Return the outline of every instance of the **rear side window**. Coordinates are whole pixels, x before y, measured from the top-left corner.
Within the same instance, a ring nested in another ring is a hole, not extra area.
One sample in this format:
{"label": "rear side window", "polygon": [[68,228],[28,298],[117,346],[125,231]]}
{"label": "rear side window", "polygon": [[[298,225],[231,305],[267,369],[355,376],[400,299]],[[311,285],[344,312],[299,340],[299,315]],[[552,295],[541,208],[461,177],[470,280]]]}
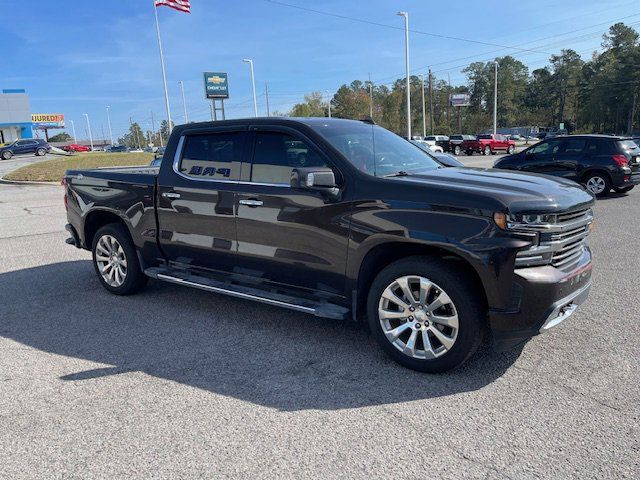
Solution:
{"label": "rear side window", "polygon": [[565,153],[569,154],[576,153],[581,153],[584,149],[587,143],[586,139],[582,138],[567,138],[563,143],[559,153]]}
{"label": "rear side window", "polygon": [[638,148],[636,141],[632,140],[624,140],[619,142],[620,147],[624,150],[626,151],[630,151],[634,150]]}
{"label": "rear side window", "polygon": [[586,150],[586,153],[590,155],[609,155],[617,153],[615,150],[614,143],[612,140],[604,138],[593,138],[589,140]]}
{"label": "rear side window", "polygon": [[179,166],[179,171],[190,177],[201,179],[232,180],[238,180],[239,176],[245,137],[245,132],[223,132],[203,135],[191,135],[186,137]]}
{"label": "rear side window", "polygon": [[253,182],[289,185],[293,168],[314,167],[325,167],[329,166],[316,150],[305,142],[285,133],[277,132],[257,132],[256,136],[251,178]]}
{"label": "rear side window", "polygon": [[487,134],[477,135],[477,139],[492,139],[492,136]]}

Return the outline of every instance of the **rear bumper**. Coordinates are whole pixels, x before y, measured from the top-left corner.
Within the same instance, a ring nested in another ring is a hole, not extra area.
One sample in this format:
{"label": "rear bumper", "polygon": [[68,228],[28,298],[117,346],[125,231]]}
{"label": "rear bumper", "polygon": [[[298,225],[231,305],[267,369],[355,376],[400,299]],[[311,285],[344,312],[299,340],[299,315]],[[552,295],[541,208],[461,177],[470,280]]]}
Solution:
{"label": "rear bumper", "polygon": [[70,224],[65,224],[65,228],[71,235],[71,237],[66,239],[65,241],[67,244],[75,246],[77,248],[82,248],[82,245],[77,232],[75,228]]}
{"label": "rear bumper", "polygon": [[587,298],[591,287],[591,273],[592,267],[590,250],[586,248],[579,262],[573,270],[565,272],[550,266],[517,269],[514,276],[511,307],[506,310],[489,310],[489,321],[495,349],[500,351],[514,347],[526,341],[536,334],[545,332],[569,318]]}
{"label": "rear bumper", "polygon": [[640,184],[640,172],[633,172],[629,174],[619,173],[612,175],[612,187],[617,188],[622,188],[630,186],[634,186]]}

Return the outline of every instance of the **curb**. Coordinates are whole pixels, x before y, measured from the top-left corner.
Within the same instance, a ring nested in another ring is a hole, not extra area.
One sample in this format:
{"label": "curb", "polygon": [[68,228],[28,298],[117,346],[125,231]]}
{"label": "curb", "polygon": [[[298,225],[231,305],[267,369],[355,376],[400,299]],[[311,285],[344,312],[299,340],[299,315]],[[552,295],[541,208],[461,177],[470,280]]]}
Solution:
{"label": "curb", "polygon": [[9,180],[0,177],[0,184],[19,185],[36,185],[47,186],[60,185],[60,183],[58,182],[47,182],[25,181]]}

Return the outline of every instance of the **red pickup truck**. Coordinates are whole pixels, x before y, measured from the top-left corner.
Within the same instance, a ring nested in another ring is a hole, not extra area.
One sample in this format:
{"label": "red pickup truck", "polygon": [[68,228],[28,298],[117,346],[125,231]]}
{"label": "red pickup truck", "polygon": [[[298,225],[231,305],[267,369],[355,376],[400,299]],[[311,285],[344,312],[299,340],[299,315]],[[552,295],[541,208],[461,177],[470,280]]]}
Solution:
{"label": "red pickup truck", "polygon": [[509,140],[506,136],[498,134],[482,134],[477,136],[475,140],[464,140],[461,145],[461,149],[465,151],[467,155],[471,155],[475,152],[487,155],[493,154],[494,152],[503,150],[510,154],[512,154],[515,150],[515,143],[513,140]]}

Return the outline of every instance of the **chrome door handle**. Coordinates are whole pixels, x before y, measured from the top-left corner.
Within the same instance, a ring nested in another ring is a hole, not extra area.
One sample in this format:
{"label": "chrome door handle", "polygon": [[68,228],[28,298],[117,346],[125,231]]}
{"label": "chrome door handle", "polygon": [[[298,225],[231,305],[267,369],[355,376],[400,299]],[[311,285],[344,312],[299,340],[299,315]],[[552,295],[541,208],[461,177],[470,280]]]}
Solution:
{"label": "chrome door handle", "polygon": [[163,192],[162,195],[163,197],[168,198],[174,199],[178,199],[182,196],[178,193],[170,192]]}
{"label": "chrome door handle", "polygon": [[251,199],[243,199],[239,201],[239,204],[248,206],[253,207],[263,206],[263,201],[259,200]]}

